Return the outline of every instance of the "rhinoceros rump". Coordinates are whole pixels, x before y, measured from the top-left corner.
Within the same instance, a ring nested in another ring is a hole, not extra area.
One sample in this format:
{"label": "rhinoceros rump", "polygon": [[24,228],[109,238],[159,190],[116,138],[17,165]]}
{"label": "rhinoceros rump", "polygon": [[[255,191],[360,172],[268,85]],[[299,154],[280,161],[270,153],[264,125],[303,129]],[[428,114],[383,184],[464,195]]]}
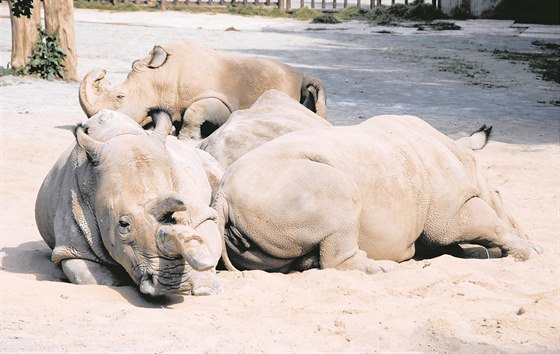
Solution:
{"label": "rhinoceros rump", "polygon": [[171,126],[170,117],[163,113],[153,115],[156,125],[154,132],[147,132],[129,118],[113,111],[104,110],[76,130],[77,143],[64,153],[45,179],[37,197],[36,208],[36,220],[41,235],[53,250],[52,260],[62,264],[62,269],[70,281],[80,283],[118,285],[122,282],[116,275],[116,269],[122,267],[145,294],[154,295],[178,292],[198,294],[212,293],[219,289],[213,269],[221,254],[221,238],[215,221],[216,212],[209,206],[214,192],[208,180],[220,180],[221,169],[216,161],[207,153],[178,142],[176,138],[168,136]]}
{"label": "rhinoceros rump", "polygon": [[113,109],[129,116],[142,125],[148,124],[151,120],[147,114],[149,108],[157,106],[166,106],[170,107],[180,139],[201,138],[201,125],[207,121],[219,126],[227,120],[231,113],[239,109],[246,109],[266,90],[275,89],[285,93],[326,119],[326,94],[322,83],[319,79],[307,74],[302,74],[286,64],[267,59],[229,53],[224,53],[206,48],[191,42],[177,42],[162,46],[156,45],[146,58],[133,62],[132,69],[125,81],[116,87],[112,86],[105,77],[106,70],[91,70],[82,80],[79,93],[80,103],[85,113],[90,117],[103,108]]}
{"label": "rhinoceros rump", "polygon": [[309,128],[332,126],[329,122],[307,109],[284,93],[276,90],[271,90],[264,92],[250,108],[234,112],[230,117],[227,122],[199,144],[199,148],[207,152],[215,158],[224,169],[244,154],[253,149],[273,139],[293,131]]}
{"label": "rhinoceros rump", "polygon": [[473,152],[440,133],[418,118],[407,116],[379,116],[352,127],[313,128],[292,132],[266,143],[242,156],[226,170],[214,204],[226,237],[227,254],[233,266],[242,269],[257,269],[286,272],[294,269],[303,270],[315,266],[323,268],[355,269],[370,273],[387,270],[392,265],[386,261],[400,262],[411,258],[415,253],[415,242],[419,240],[428,245],[447,245],[459,243],[474,243],[501,248],[504,253],[525,261],[534,251],[540,252],[543,248],[528,241],[524,233],[504,208],[499,194],[491,187],[474,158]]}

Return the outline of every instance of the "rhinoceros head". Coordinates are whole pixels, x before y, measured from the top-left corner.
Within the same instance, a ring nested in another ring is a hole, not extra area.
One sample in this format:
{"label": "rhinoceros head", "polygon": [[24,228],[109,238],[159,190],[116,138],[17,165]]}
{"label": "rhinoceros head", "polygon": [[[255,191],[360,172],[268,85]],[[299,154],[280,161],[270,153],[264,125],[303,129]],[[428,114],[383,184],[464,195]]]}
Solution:
{"label": "rhinoceros head", "polygon": [[132,70],[125,81],[117,86],[113,86],[106,78],[106,69],[94,69],[88,72],[81,82],[79,92],[79,98],[82,108],[89,118],[104,108],[111,109],[127,115],[143,126],[151,121],[148,115],[148,107],[166,106],[171,108],[173,116],[178,118],[179,110],[176,106],[176,87],[168,83],[176,83],[179,78],[173,77],[173,71],[168,68],[169,64],[165,65],[169,54],[160,46],[155,46],[145,58],[135,61],[132,65]]}
{"label": "rhinoceros head", "polygon": [[202,276],[198,273],[212,273],[221,253],[219,232],[215,221],[216,213],[209,205],[209,196],[185,195],[183,185],[191,183],[192,176],[180,174],[176,163],[166,149],[166,138],[171,128],[170,116],[162,114],[156,120],[156,128],[152,133],[120,134],[103,142],[93,139],[80,125],[76,130],[77,143],[85,150],[94,168],[95,192],[91,202],[103,244],[112,258],[124,268],[144,293],[152,295],[188,291],[195,292],[197,287],[211,292],[217,288],[217,283],[196,284],[197,279],[205,281],[214,278]]}

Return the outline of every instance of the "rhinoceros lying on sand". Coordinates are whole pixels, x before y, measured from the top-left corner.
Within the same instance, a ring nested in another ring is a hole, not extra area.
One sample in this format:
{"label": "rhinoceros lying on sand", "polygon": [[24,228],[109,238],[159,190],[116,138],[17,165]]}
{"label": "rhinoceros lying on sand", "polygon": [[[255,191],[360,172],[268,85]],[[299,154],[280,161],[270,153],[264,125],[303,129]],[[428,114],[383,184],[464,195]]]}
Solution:
{"label": "rhinoceros lying on sand", "polygon": [[112,87],[105,78],[106,70],[91,70],[83,79],[80,85],[79,97],[82,108],[88,116],[92,116],[104,107],[124,113],[143,125],[150,122],[147,112],[150,108],[158,106],[167,106],[171,108],[176,128],[180,131],[179,138],[201,138],[201,124],[207,121],[219,126],[225,122],[233,111],[249,107],[265,90],[276,89],[283,92],[326,119],[326,94],[322,83],[319,79],[307,74],[303,74],[285,64],[271,60],[221,52],[203,47],[191,42],[178,42],[162,46],[156,45],[146,58],[134,62],[126,80],[118,86]]}
{"label": "rhinoceros lying on sand", "polygon": [[53,251],[51,260],[61,264],[65,274],[72,283],[118,285],[123,283],[117,274],[124,268],[143,293],[154,295],[177,292],[189,292],[195,295],[213,293],[219,289],[213,269],[221,254],[222,242],[215,220],[216,212],[209,206],[214,192],[211,185],[216,188],[223,171],[217,162],[205,152],[191,147],[168,135],[172,127],[170,117],[164,113],[153,114],[156,122],[155,130],[150,134],[129,118],[117,112],[102,110],[85,124],[76,128],[76,143],[63,154],[44,180],[36,201],[36,221],[42,237]]}
{"label": "rhinoceros lying on sand", "polygon": [[224,169],[244,154],[270,140],[290,132],[307,128],[332,126],[326,120],[306,108],[282,92],[275,90],[270,90],[263,93],[249,109],[235,111],[230,117],[227,122],[214,132],[200,144],[199,148],[209,153],[221,164]]}
{"label": "rhinoceros lying on sand", "polygon": [[447,245],[459,243],[473,243],[500,247],[504,253],[521,260],[527,259],[533,251],[541,252],[541,248],[527,240],[523,232],[503,207],[499,194],[487,182],[471,151],[440,133],[419,118],[408,116],[378,116],[356,126],[343,127],[313,128],[290,133],[264,144],[241,157],[226,170],[213,205],[218,212],[220,226],[224,229],[227,248],[225,264],[230,268],[276,271],[304,270],[312,267],[350,269],[373,273],[394,268],[395,263],[409,259],[415,254],[415,242],[419,240],[430,245]]}

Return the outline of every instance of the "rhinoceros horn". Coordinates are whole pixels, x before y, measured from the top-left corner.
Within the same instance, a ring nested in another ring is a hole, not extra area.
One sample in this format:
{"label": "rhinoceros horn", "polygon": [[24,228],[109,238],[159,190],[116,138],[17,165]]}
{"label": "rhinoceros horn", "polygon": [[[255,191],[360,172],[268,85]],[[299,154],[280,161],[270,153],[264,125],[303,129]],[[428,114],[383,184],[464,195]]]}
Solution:
{"label": "rhinoceros horn", "polygon": [[170,134],[172,127],[172,114],[170,109],[159,107],[149,109],[148,113],[155,125],[154,131],[153,131],[151,136],[165,144],[166,137]]}
{"label": "rhinoceros horn", "polygon": [[103,94],[108,91],[111,85],[109,81],[105,79],[106,71],[105,69],[91,69],[81,81],[79,91],[79,101],[82,108],[88,117],[90,117],[97,113],[100,110],[95,108],[95,101]]}
{"label": "rhinoceros horn", "polygon": [[214,267],[216,262],[204,240],[193,228],[185,225],[162,225],[159,229],[157,240],[158,247],[165,256],[174,257],[181,255],[195,270],[202,271],[208,270]]}
{"label": "rhinoceros horn", "polygon": [[80,123],[76,128],[75,133],[76,139],[79,146],[84,149],[91,160],[95,164],[99,159],[99,154],[101,147],[103,143],[96,140],[89,136],[83,126]]}
{"label": "rhinoceros horn", "polygon": [[162,223],[158,230],[157,239],[157,245],[164,256],[173,257],[177,257],[182,256],[195,270],[202,271],[212,268],[215,264],[215,260],[206,243],[193,227],[176,222],[173,214],[179,212],[187,210],[186,203],[177,195],[172,193],[156,199],[147,205],[148,211],[155,217],[158,222]]}

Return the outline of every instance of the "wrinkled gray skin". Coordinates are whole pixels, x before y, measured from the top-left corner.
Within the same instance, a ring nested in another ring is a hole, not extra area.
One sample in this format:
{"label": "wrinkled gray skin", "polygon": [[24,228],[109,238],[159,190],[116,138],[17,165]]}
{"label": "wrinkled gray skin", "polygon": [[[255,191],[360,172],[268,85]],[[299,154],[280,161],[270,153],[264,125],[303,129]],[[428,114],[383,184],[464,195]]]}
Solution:
{"label": "wrinkled gray skin", "polygon": [[227,120],[231,113],[237,110],[249,108],[262,93],[270,89],[282,91],[311,110],[326,118],[326,94],[322,82],[317,78],[297,71],[288,65],[272,60],[216,51],[191,42],[183,41],[160,46],[156,45],[147,57],[132,63],[132,70],[124,82],[114,88],[105,78],[106,70],[91,70],[82,80],[79,93],[80,103],[85,113],[90,117],[105,107],[126,114],[143,126],[151,121],[147,114],[148,110],[154,107],[169,107],[180,139],[201,139],[201,125],[207,121],[219,126]]}
{"label": "wrinkled gray skin", "polygon": [[227,122],[214,132],[200,144],[199,148],[207,152],[215,158],[221,165],[225,169],[241,156],[266,142],[290,132],[307,128],[332,126],[326,120],[307,109],[284,93],[276,90],[269,90],[264,93],[250,108],[236,111],[231,115]]}
{"label": "wrinkled gray skin", "polygon": [[542,252],[541,247],[527,240],[526,235],[504,208],[499,194],[488,182],[468,146],[484,137],[484,133],[456,142],[443,135],[418,118],[409,116],[378,116],[356,126],[315,128],[292,132],[259,146],[238,159],[226,170],[213,205],[218,212],[220,226],[225,234],[227,249],[225,264],[229,269],[256,269],[285,272],[316,267],[360,270],[367,273],[394,270],[397,263],[414,257],[416,240],[433,247],[462,243],[472,243],[501,248],[503,253],[524,261],[534,252]]}
{"label": "wrinkled gray skin", "polygon": [[189,147],[168,135],[171,128],[171,119],[164,113],[155,113],[156,126],[154,132],[147,132],[128,117],[113,111],[103,110],[75,130],[77,142],[63,154],[44,180],[38,195],[35,208],[37,225],[44,240],[53,251],[51,260],[61,264],[64,273],[71,282],[78,284],[123,285],[123,279],[119,277],[119,270],[124,269],[144,294],[155,295],[171,293],[213,294],[220,289],[213,269],[221,254],[222,242],[215,220],[217,214],[209,205],[223,171],[217,162],[209,155],[201,150]]}

